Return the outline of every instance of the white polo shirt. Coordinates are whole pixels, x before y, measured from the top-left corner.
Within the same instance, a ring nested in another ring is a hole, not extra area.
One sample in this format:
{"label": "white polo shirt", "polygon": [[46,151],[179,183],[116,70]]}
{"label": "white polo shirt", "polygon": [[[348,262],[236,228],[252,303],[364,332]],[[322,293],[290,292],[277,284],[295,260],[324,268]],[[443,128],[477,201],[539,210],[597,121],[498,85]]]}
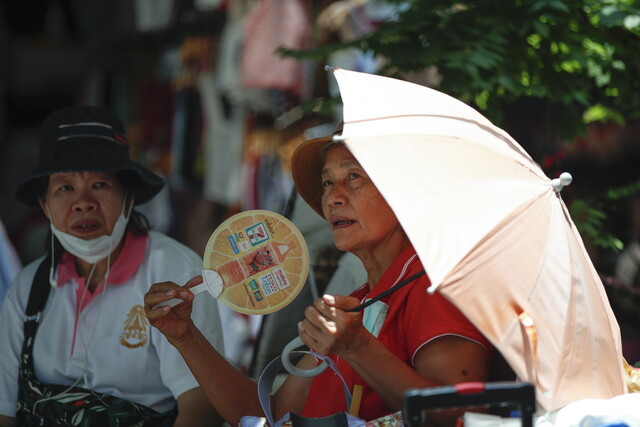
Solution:
{"label": "white polo shirt", "polygon": [[[170,410],[175,404],[175,399],[185,392],[199,386],[181,356],[159,331],[151,326],[145,316],[143,308],[143,297],[153,283],[167,281],[183,284],[192,277],[201,273],[202,261],[191,249],[160,233],[150,231],[147,237],[135,237],[128,233],[123,251],[111,268],[106,287],[99,287],[93,295],[84,291],[84,279],[78,277],[72,255],[65,254],[58,268],[58,286],[51,290],[34,342],[34,366],[37,378],[44,383],[71,385],[80,377],[78,386],[109,394],[148,406],[160,412]],[[28,298],[35,273],[42,259],[38,259],[23,269],[7,293],[0,310],[0,414],[14,417],[18,390],[19,359],[23,343],[23,325]],[[206,295],[195,298],[192,317],[194,322],[220,353],[224,355],[220,317],[216,300]]]}

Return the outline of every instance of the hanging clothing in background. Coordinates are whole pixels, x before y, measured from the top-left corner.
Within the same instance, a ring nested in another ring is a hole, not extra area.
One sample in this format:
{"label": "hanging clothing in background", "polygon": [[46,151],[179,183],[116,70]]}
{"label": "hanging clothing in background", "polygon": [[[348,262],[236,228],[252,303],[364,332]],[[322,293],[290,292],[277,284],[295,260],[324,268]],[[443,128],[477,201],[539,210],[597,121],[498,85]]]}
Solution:
{"label": "hanging clothing in background", "polygon": [[281,157],[277,151],[270,151],[259,157],[258,166],[256,177],[256,187],[258,202],[258,208],[273,211],[282,214],[293,185],[292,179],[284,174],[281,162]]}
{"label": "hanging clothing in background", "polygon": [[308,92],[307,86],[309,83],[303,63],[294,59],[282,57],[276,50],[282,46],[293,49],[303,49],[311,47],[311,30],[312,26],[308,18],[308,11],[303,0],[261,0],[256,3],[246,19],[244,45],[242,51],[242,81],[245,88],[279,89],[292,93],[301,100]]}
{"label": "hanging clothing in background", "polygon": [[191,85],[186,85],[177,90],[174,97],[175,107],[173,121],[173,126],[171,152],[171,184],[178,189],[182,189],[191,185],[196,181],[195,165],[201,138],[201,116],[200,97],[196,88]]}
{"label": "hanging clothing in background", "polygon": [[7,290],[15,278],[18,272],[22,269],[22,265],[16,251],[8,237],[5,227],[0,219],[0,306]]}
{"label": "hanging clothing in background", "polygon": [[[335,36],[342,42],[347,42],[366,35],[375,30],[380,22],[394,19],[401,10],[407,6],[401,5],[390,5],[386,1],[372,0],[365,2],[354,0],[341,0],[330,3],[319,15],[316,23],[321,39],[327,39],[331,36]],[[334,67],[375,74],[383,63],[382,59],[373,55],[372,51],[365,51],[354,48],[350,48],[337,51],[330,54],[327,59],[327,64]],[[337,81],[330,75],[327,80],[329,93],[333,97],[340,97]],[[333,113],[340,121],[342,117],[342,105],[336,105]]]}
{"label": "hanging clothing in background", "polygon": [[173,102],[173,93],[168,82],[149,80],[140,84],[136,92],[139,109],[137,113],[139,127],[141,134],[140,142],[142,146],[140,152],[145,157],[137,156],[139,160],[144,161],[146,165],[156,171],[165,175],[169,173],[169,167],[166,156],[170,150],[174,109]]}
{"label": "hanging clothing in background", "polygon": [[260,127],[252,128],[248,125],[243,168],[242,208],[246,210],[251,209],[264,209],[282,213],[285,206],[293,185],[290,175],[285,174],[281,161],[279,150],[282,144],[282,132],[271,127]]}
{"label": "hanging clothing in background", "polygon": [[194,0],[193,5],[196,10],[204,12],[209,12],[217,10],[225,7],[228,0]]}
{"label": "hanging clothing in background", "polygon": [[142,33],[149,32],[156,32],[166,30],[169,26],[175,22],[176,10],[176,5],[177,1],[171,0],[134,0],[134,10],[135,26],[138,31]]}
{"label": "hanging clothing in background", "polygon": [[241,187],[242,155],[243,150],[244,134],[245,108],[241,106],[234,106],[225,111],[223,95],[219,91],[215,83],[215,76],[213,72],[205,72],[200,74],[198,82],[202,101],[203,117],[203,153],[204,157],[203,196],[207,199],[228,206],[234,206],[239,204]]}
{"label": "hanging clothing in background", "polygon": [[232,105],[241,104],[243,93],[240,74],[241,54],[244,32],[244,23],[246,14],[246,10],[242,7],[242,2],[236,1],[232,1],[228,8],[227,19],[219,41],[216,63],[216,75],[217,87],[221,94],[227,97]]}
{"label": "hanging clothing in background", "polygon": [[258,209],[257,182],[257,175],[258,171],[259,157],[255,156],[244,160],[242,166],[242,180],[241,203],[241,210],[249,210]]}
{"label": "hanging clothing in background", "polygon": [[242,80],[242,55],[245,36],[245,24],[247,16],[251,10],[252,3],[236,0],[229,4],[227,14],[227,20],[221,35],[216,62],[216,82],[220,93],[229,104],[229,108],[242,108],[256,112],[269,112],[274,108],[270,94],[271,89],[253,89],[244,87]]}

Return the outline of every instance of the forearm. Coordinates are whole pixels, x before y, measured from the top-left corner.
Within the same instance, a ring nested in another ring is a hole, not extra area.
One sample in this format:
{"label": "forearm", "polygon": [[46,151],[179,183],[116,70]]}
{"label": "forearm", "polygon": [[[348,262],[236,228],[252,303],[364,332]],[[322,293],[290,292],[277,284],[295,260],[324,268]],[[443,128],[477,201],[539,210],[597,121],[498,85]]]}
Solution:
{"label": "forearm", "polygon": [[[363,348],[343,357],[381,397],[390,408],[397,410],[402,409],[404,392],[411,388],[423,388],[453,384],[471,381],[487,381],[485,349],[476,342],[457,337],[448,336],[439,338],[422,347],[414,357],[415,366],[408,366],[376,339],[371,340]],[[430,425],[453,425],[457,417],[464,413],[464,408],[444,411],[435,411],[429,414]],[[482,409],[474,407],[474,412]]]}
{"label": "forearm", "polygon": [[178,411],[178,415],[174,423],[174,427],[217,427],[222,426],[223,422],[221,417],[212,406],[201,387],[197,387],[187,391],[178,397],[177,401]]}
{"label": "forearm", "polygon": [[257,388],[256,384],[231,365],[223,356],[219,354],[197,328],[191,323],[189,333],[179,340],[172,343],[181,354],[209,401],[220,415],[231,425],[238,425],[240,418],[245,415],[263,416],[262,410],[257,395]]}
{"label": "forearm", "polygon": [[388,407],[396,411],[402,409],[404,392],[410,388],[424,388],[440,385],[426,379],[396,356],[377,339],[371,339],[366,346],[341,357],[352,366],[369,386],[381,397]]}

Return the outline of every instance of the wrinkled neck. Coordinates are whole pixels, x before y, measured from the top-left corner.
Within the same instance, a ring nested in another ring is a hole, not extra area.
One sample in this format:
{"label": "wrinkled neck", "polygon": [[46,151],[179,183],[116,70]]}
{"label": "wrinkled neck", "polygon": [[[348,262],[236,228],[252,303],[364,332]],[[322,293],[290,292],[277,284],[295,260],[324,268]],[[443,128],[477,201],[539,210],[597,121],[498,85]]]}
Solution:
{"label": "wrinkled neck", "polygon": [[411,243],[402,229],[399,226],[396,231],[392,233],[382,242],[374,247],[362,248],[353,252],[361,261],[366,272],[370,289],[374,288],[384,273],[393,262]]}

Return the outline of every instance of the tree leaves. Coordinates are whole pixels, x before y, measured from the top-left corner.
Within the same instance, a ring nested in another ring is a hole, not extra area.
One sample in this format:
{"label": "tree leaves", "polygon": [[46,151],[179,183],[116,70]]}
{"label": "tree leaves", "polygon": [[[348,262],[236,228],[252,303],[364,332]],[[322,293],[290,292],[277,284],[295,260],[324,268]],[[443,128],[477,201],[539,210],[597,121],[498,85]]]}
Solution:
{"label": "tree leaves", "polygon": [[[327,45],[305,52],[282,51],[285,55],[320,60],[333,51],[354,47],[371,52],[387,59],[387,65],[379,73],[396,76],[435,66],[443,77],[439,89],[466,102],[485,101],[475,105],[493,120],[500,120],[505,108],[523,96],[538,98],[549,104],[549,109],[570,108],[579,110],[575,116],[579,118],[594,105],[601,105],[623,118],[640,116],[640,80],[628,76],[640,74],[640,59],[637,52],[640,41],[640,10],[634,0],[484,0],[451,2],[447,0],[422,0],[402,1],[388,1],[406,6],[395,19],[384,23],[374,32],[360,39],[346,43]],[[584,122],[563,123],[560,139],[570,139],[584,133]]]}
{"label": "tree leaves", "polygon": [[[284,55],[323,61],[332,52],[349,48],[357,48],[386,59],[380,74],[396,77],[434,67],[442,77],[438,89],[474,106],[496,124],[506,128],[505,118],[512,107],[524,100],[539,106],[540,134],[546,137],[549,150],[555,150],[559,141],[571,141],[586,134],[587,123],[612,121],[620,125],[640,116],[640,33],[640,10],[638,0],[459,0],[387,0],[403,7],[395,18],[381,24],[373,33],[345,43],[326,45],[305,52],[281,51]],[[578,201],[571,208],[580,229],[592,238],[597,245],[613,249],[621,248],[621,242],[603,230],[607,215],[593,203]]]}

